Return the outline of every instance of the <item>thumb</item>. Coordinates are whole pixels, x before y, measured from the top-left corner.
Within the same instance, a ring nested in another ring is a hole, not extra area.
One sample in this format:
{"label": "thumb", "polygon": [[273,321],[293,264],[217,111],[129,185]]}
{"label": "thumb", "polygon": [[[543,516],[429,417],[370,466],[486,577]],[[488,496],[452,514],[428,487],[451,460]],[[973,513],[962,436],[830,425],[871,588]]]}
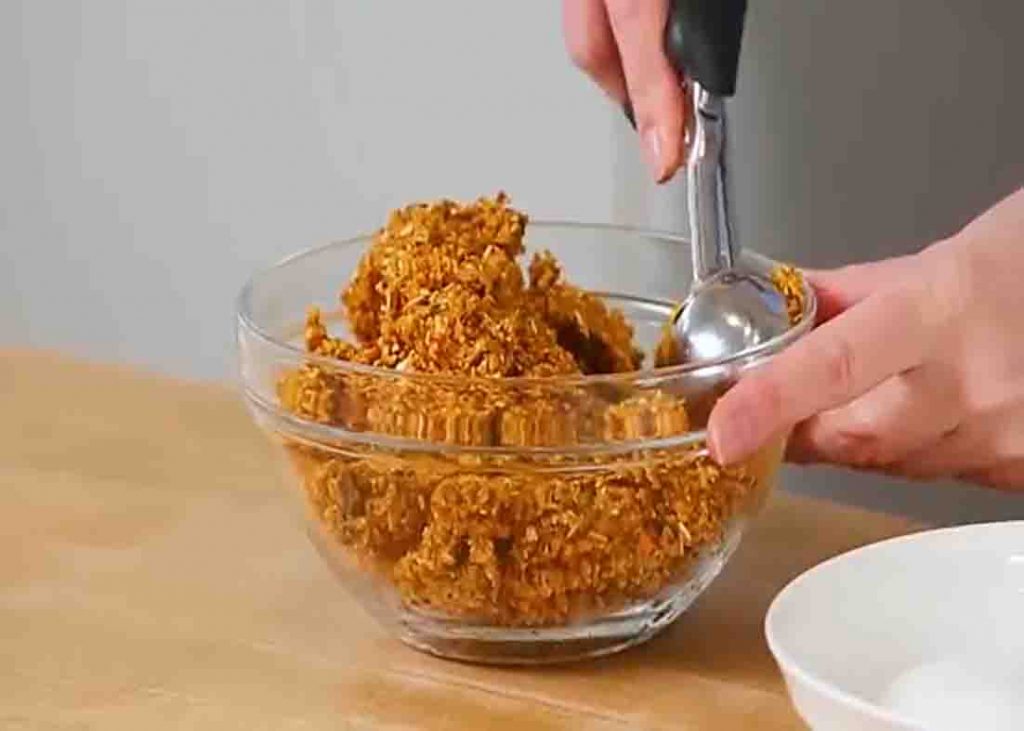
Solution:
{"label": "thumb", "polygon": [[812,415],[850,401],[890,376],[920,364],[931,349],[936,328],[931,320],[926,289],[901,287],[870,295],[809,334],[742,379],[717,402],[709,419],[709,447],[714,458],[722,464],[731,464],[746,458],[772,438]]}

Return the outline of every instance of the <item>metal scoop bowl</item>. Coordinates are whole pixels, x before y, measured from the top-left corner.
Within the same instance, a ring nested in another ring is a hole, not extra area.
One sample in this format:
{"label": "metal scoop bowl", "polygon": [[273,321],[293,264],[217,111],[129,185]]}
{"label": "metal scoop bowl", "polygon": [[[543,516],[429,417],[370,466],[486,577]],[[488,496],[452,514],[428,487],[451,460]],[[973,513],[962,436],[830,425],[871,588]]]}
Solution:
{"label": "metal scoop bowl", "polygon": [[690,225],[693,279],[690,294],[674,312],[656,356],[659,365],[722,360],[751,349],[786,332],[791,326],[785,297],[772,282],[771,271],[751,258],[743,257],[735,237],[729,203],[726,158],[726,98],[735,93],[746,0],[672,0],[664,40],[666,56],[688,85],[692,114],[688,115],[690,148],[687,163],[687,203]]}

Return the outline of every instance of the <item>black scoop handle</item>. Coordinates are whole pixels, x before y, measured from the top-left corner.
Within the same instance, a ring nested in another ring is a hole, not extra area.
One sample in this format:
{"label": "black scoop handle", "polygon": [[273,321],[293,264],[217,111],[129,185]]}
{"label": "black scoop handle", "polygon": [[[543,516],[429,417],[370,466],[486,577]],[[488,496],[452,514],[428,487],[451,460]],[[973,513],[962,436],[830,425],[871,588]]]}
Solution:
{"label": "black scoop handle", "polygon": [[747,2],[743,0],[672,0],[664,37],[665,52],[676,71],[696,81],[706,90],[719,96],[728,97],[735,93],[741,43]]}
{"label": "black scoop handle", "polygon": [[[747,0],[671,0],[664,36],[664,46],[667,57],[678,73],[698,82],[707,91],[723,97],[732,96],[735,92],[741,43],[747,4]],[[631,105],[627,99],[623,109],[631,124],[635,127]]]}

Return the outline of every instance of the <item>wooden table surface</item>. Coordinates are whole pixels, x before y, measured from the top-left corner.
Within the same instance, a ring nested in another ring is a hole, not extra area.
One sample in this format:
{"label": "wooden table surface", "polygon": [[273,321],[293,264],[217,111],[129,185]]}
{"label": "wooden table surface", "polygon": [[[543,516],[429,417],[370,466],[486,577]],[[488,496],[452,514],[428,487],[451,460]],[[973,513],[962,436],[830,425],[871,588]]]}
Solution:
{"label": "wooden table surface", "polygon": [[235,394],[222,386],[181,383],[119,367],[92,365],[48,354],[0,351],[0,727],[7,729],[150,729],[173,728],[318,729],[699,729],[800,728],[763,638],[762,619],[772,596],[798,572],[843,550],[911,529],[903,520],[776,494],[723,575],[680,621],[644,647],[598,661],[548,669],[497,669],[463,665],[425,657],[394,642],[352,602],[309,544],[281,488],[269,441],[256,431]]}

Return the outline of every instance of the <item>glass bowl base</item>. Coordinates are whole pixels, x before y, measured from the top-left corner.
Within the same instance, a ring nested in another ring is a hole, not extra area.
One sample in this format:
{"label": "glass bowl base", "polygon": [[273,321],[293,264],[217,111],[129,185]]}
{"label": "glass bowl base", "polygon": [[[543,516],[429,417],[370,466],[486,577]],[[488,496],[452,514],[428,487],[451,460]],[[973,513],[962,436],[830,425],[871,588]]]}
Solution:
{"label": "glass bowl base", "polygon": [[402,603],[394,593],[382,591],[379,582],[355,567],[324,530],[314,522],[310,522],[308,533],[314,545],[353,595],[360,600],[365,609],[401,641],[415,649],[441,658],[477,664],[530,666],[565,663],[609,655],[643,643],[656,635],[677,619],[715,579],[739,544],[745,520],[741,518],[733,521],[721,542],[713,548],[704,551],[691,567],[686,580],[666,588],[659,595],[616,612],[591,617],[564,625],[544,627],[512,627],[473,622],[458,618],[449,618]]}
{"label": "glass bowl base", "polygon": [[466,662],[499,665],[534,665],[563,663],[612,654],[647,641],[673,622],[696,597],[680,591],[676,596],[666,600],[649,602],[622,613],[600,617],[584,623],[558,627],[543,628],[473,627],[463,623],[429,617],[406,610],[399,619],[397,635],[400,640],[418,650],[443,658]]}
{"label": "glass bowl base", "polygon": [[414,608],[401,608],[394,632],[400,640],[418,650],[447,659],[480,664],[503,665],[540,665],[564,663],[609,655],[646,642],[674,622],[694,601],[719,573],[738,543],[739,531],[733,530],[721,547],[699,560],[689,580],[648,601],[636,604],[622,611],[563,626],[553,627],[522,628],[467,624],[463,621],[446,619],[418,611]]}

